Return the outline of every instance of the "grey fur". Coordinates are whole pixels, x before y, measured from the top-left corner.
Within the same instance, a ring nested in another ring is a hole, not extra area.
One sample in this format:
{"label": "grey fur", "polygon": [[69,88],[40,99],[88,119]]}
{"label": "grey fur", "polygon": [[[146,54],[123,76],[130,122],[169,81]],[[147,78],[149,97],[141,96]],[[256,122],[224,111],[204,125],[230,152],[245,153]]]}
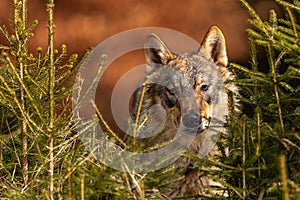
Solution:
{"label": "grey fur", "polygon": [[[220,133],[226,133],[226,129],[223,126],[226,117],[229,113],[229,103],[228,90],[237,94],[237,88],[232,82],[234,78],[227,68],[228,61],[227,56],[224,36],[218,27],[212,26],[206,35],[199,49],[194,52],[172,53],[167,46],[159,37],[154,34],[150,34],[147,39],[145,45],[145,51],[147,63],[146,74],[146,90],[143,102],[140,117],[142,121],[148,115],[148,122],[142,126],[139,132],[141,138],[147,137],[146,132],[156,131],[152,128],[156,126],[161,133],[146,140],[145,146],[157,145],[164,142],[173,140],[178,132],[188,132],[188,129],[178,130],[186,113],[200,113],[199,118],[200,122],[193,140],[187,147],[187,152],[201,156],[215,156],[219,154],[219,150],[215,147],[215,143]],[[204,194],[203,188],[213,185],[219,185],[196,171],[192,170],[187,172],[184,179],[171,184],[172,191],[166,192],[169,197],[180,197],[187,193]],[[141,93],[141,89],[137,93],[134,99],[134,106],[132,112],[133,119],[135,119]],[[174,163],[178,167],[186,167],[191,164],[191,160],[181,157]],[[151,110],[152,105],[159,105],[157,109]],[[197,121],[192,123],[197,125]],[[236,103],[235,99],[232,103]],[[210,127],[213,123],[214,127]]]}

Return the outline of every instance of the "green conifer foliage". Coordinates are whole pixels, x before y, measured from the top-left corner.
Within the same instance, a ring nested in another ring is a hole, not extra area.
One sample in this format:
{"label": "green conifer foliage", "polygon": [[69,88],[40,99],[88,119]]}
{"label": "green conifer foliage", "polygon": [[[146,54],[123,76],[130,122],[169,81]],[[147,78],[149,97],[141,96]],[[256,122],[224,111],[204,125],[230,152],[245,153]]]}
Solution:
{"label": "green conifer foliage", "polygon": [[282,19],[278,19],[275,11],[271,9],[268,21],[263,21],[247,1],[241,0],[242,5],[249,11],[251,18],[249,21],[253,28],[247,30],[250,44],[250,61],[248,66],[243,66],[233,63],[231,65],[232,69],[239,75],[236,84],[240,86],[241,90],[241,98],[244,105],[249,107],[251,111],[249,115],[243,115],[240,121],[235,120],[235,124],[231,124],[232,130],[232,152],[230,162],[236,166],[236,173],[230,174],[232,183],[235,189],[232,191],[239,191],[243,199],[261,198],[280,199],[298,199],[300,186],[300,172],[299,168],[300,160],[300,140],[299,136],[300,124],[299,102],[300,98],[299,84],[300,66],[300,43],[299,39],[300,29],[299,21],[300,13],[300,3],[296,0],[292,3],[279,0],[275,2],[282,7],[284,15]]}
{"label": "green conifer foliage", "polygon": [[[68,56],[66,44],[57,49],[54,45],[55,36],[54,15],[55,5],[53,0],[45,0],[46,5],[45,10],[48,14],[48,49],[39,48],[34,52],[29,52],[28,43],[34,35],[34,29],[38,24],[37,20],[27,21],[27,0],[12,0],[13,12],[10,28],[0,25],[0,35],[4,41],[0,47],[0,199],[159,199],[165,198],[163,193],[170,184],[184,175],[184,169],[176,169],[172,166],[156,171],[140,174],[131,171],[121,172],[110,168],[99,162],[92,153],[86,150],[74,127],[76,120],[71,118],[73,80],[84,56],[80,58],[75,54]],[[291,2],[276,0],[277,5],[281,6],[284,14],[280,19],[272,9],[268,21],[263,21],[246,0],[240,0],[242,4],[251,15],[250,23],[252,28],[248,30],[250,48],[249,63],[246,67],[232,62],[230,66],[237,78],[236,83],[240,88],[240,99],[245,108],[239,115],[231,114],[228,119],[229,136],[225,136],[217,143],[224,154],[217,158],[201,158],[196,155],[183,155],[194,160],[194,165],[190,167],[222,183],[230,199],[300,199],[300,94],[299,90],[300,76],[300,4],[298,0]],[[99,120],[91,121],[92,125],[104,120],[97,110]],[[226,198],[221,196],[212,196],[212,200]],[[192,194],[185,199],[201,198]],[[225,156],[226,147],[230,152],[229,156]],[[123,142],[116,138],[119,143]]]}
{"label": "green conifer foliage", "polygon": [[59,50],[54,48],[54,27],[53,16],[54,6],[53,1],[46,2],[49,15],[48,29],[49,33],[49,45],[47,49],[38,48],[36,52],[31,53],[28,49],[28,42],[34,35],[34,28],[39,24],[37,20],[27,22],[27,0],[13,0],[13,17],[11,31],[2,24],[0,28],[1,37],[5,40],[0,46],[0,124],[1,128],[0,145],[0,198],[9,199],[59,199],[66,191],[67,180],[71,176],[69,171],[74,169],[69,167],[76,162],[71,159],[77,148],[77,136],[72,135],[72,124],[70,124],[72,86],[70,82],[74,77],[79,60],[77,53],[67,57],[67,47],[63,44]]}

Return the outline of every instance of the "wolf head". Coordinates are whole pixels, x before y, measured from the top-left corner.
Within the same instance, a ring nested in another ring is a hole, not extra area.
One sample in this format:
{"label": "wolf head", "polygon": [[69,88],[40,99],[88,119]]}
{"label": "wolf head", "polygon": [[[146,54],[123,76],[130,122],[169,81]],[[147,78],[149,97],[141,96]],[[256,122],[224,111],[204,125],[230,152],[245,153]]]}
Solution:
{"label": "wolf head", "polygon": [[[174,123],[178,125],[182,123],[189,128],[197,127],[199,133],[209,126],[211,119],[215,119],[224,123],[228,110],[227,93],[225,89],[225,83],[229,77],[226,67],[228,63],[224,36],[218,27],[212,26],[207,33],[202,42],[199,49],[194,52],[173,53],[161,39],[154,34],[150,34],[147,39],[145,45],[145,52],[147,64],[146,70],[147,82],[152,84],[150,95],[147,99],[152,99],[150,104],[159,104],[163,106],[167,113],[174,109],[178,111]],[[190,98],[195,96],[195,101]],[[158,83],[155,86],[151,83]],[[195,102],[195,106],[192,102]],[[197,110],[194,109],[196,106]]]}

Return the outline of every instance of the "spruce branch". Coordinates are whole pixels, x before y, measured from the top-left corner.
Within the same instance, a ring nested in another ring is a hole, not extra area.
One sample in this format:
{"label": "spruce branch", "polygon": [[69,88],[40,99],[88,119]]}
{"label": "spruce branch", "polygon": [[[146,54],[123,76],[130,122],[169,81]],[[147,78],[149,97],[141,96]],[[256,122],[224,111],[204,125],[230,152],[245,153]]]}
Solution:
{"label": "spruce branch", "polygon": [[54,167],[55,163],[54,158],[54,145],[55,135],[54,131],[55,109],[54,89],[55,85],[55,76],[54,55],[54,9],[55,3],[54,5],[54,0],[49,0],[47,1],[48,23],[48,43],[49,65],[49,179],[50,177],[49,186],[50,200],[54,200]]}
{"label": "spruce branch", "polygon": [[[19,71],[19,75],[15,67],[10,60],[8,56],[6,57],[7,61],[12,68],[15,74],[18,78],[20,82],[20,102],[22,110],[26,109],[25,101],[25,97],[24,86],[22,84],[24,77],[24,70],[26,66],[26,58],[24,58],[24,54],[26,56],[28,52],[28,38],[23,36],[26,32],[27,18],[27,0],[18,1],[14,0],[14,25],[15,35],[17,39],[17,63]],[[27,129],[27,121],[23,114],[21,121],[21,130],[22,152],[22,162],[21,166],[23,174],[23,183],[24,187],[27,187],[28,181],[28,147],[27,134],[28,136]]]}

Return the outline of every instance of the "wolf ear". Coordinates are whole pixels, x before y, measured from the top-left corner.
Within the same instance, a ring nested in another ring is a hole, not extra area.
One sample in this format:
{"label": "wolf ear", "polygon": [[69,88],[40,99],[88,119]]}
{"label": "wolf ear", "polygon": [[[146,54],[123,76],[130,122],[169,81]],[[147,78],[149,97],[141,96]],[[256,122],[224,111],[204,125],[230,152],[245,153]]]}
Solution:
{"label": "wolf ear", "polygon": [[152,33],[147,37],[146,42],[144,47],[147,64],[146,71],[147,74],[151,73],[158,65],[156,64],[163,64],[163,65],[167,64],[170,60],[174,59],[175,55],[170,51],[165,43],[156,35]]}
{"label": "wolf ear", "polygon": [[220,65],[226,67],[228,63],[228,59],[227,57],[225,39],[223,34],[221,30],[216,26],[212,26],[207,33],[202,43],[199,51],[199,55],[204,56],[207,60],[213,59],[214,62],[218,65]]}

